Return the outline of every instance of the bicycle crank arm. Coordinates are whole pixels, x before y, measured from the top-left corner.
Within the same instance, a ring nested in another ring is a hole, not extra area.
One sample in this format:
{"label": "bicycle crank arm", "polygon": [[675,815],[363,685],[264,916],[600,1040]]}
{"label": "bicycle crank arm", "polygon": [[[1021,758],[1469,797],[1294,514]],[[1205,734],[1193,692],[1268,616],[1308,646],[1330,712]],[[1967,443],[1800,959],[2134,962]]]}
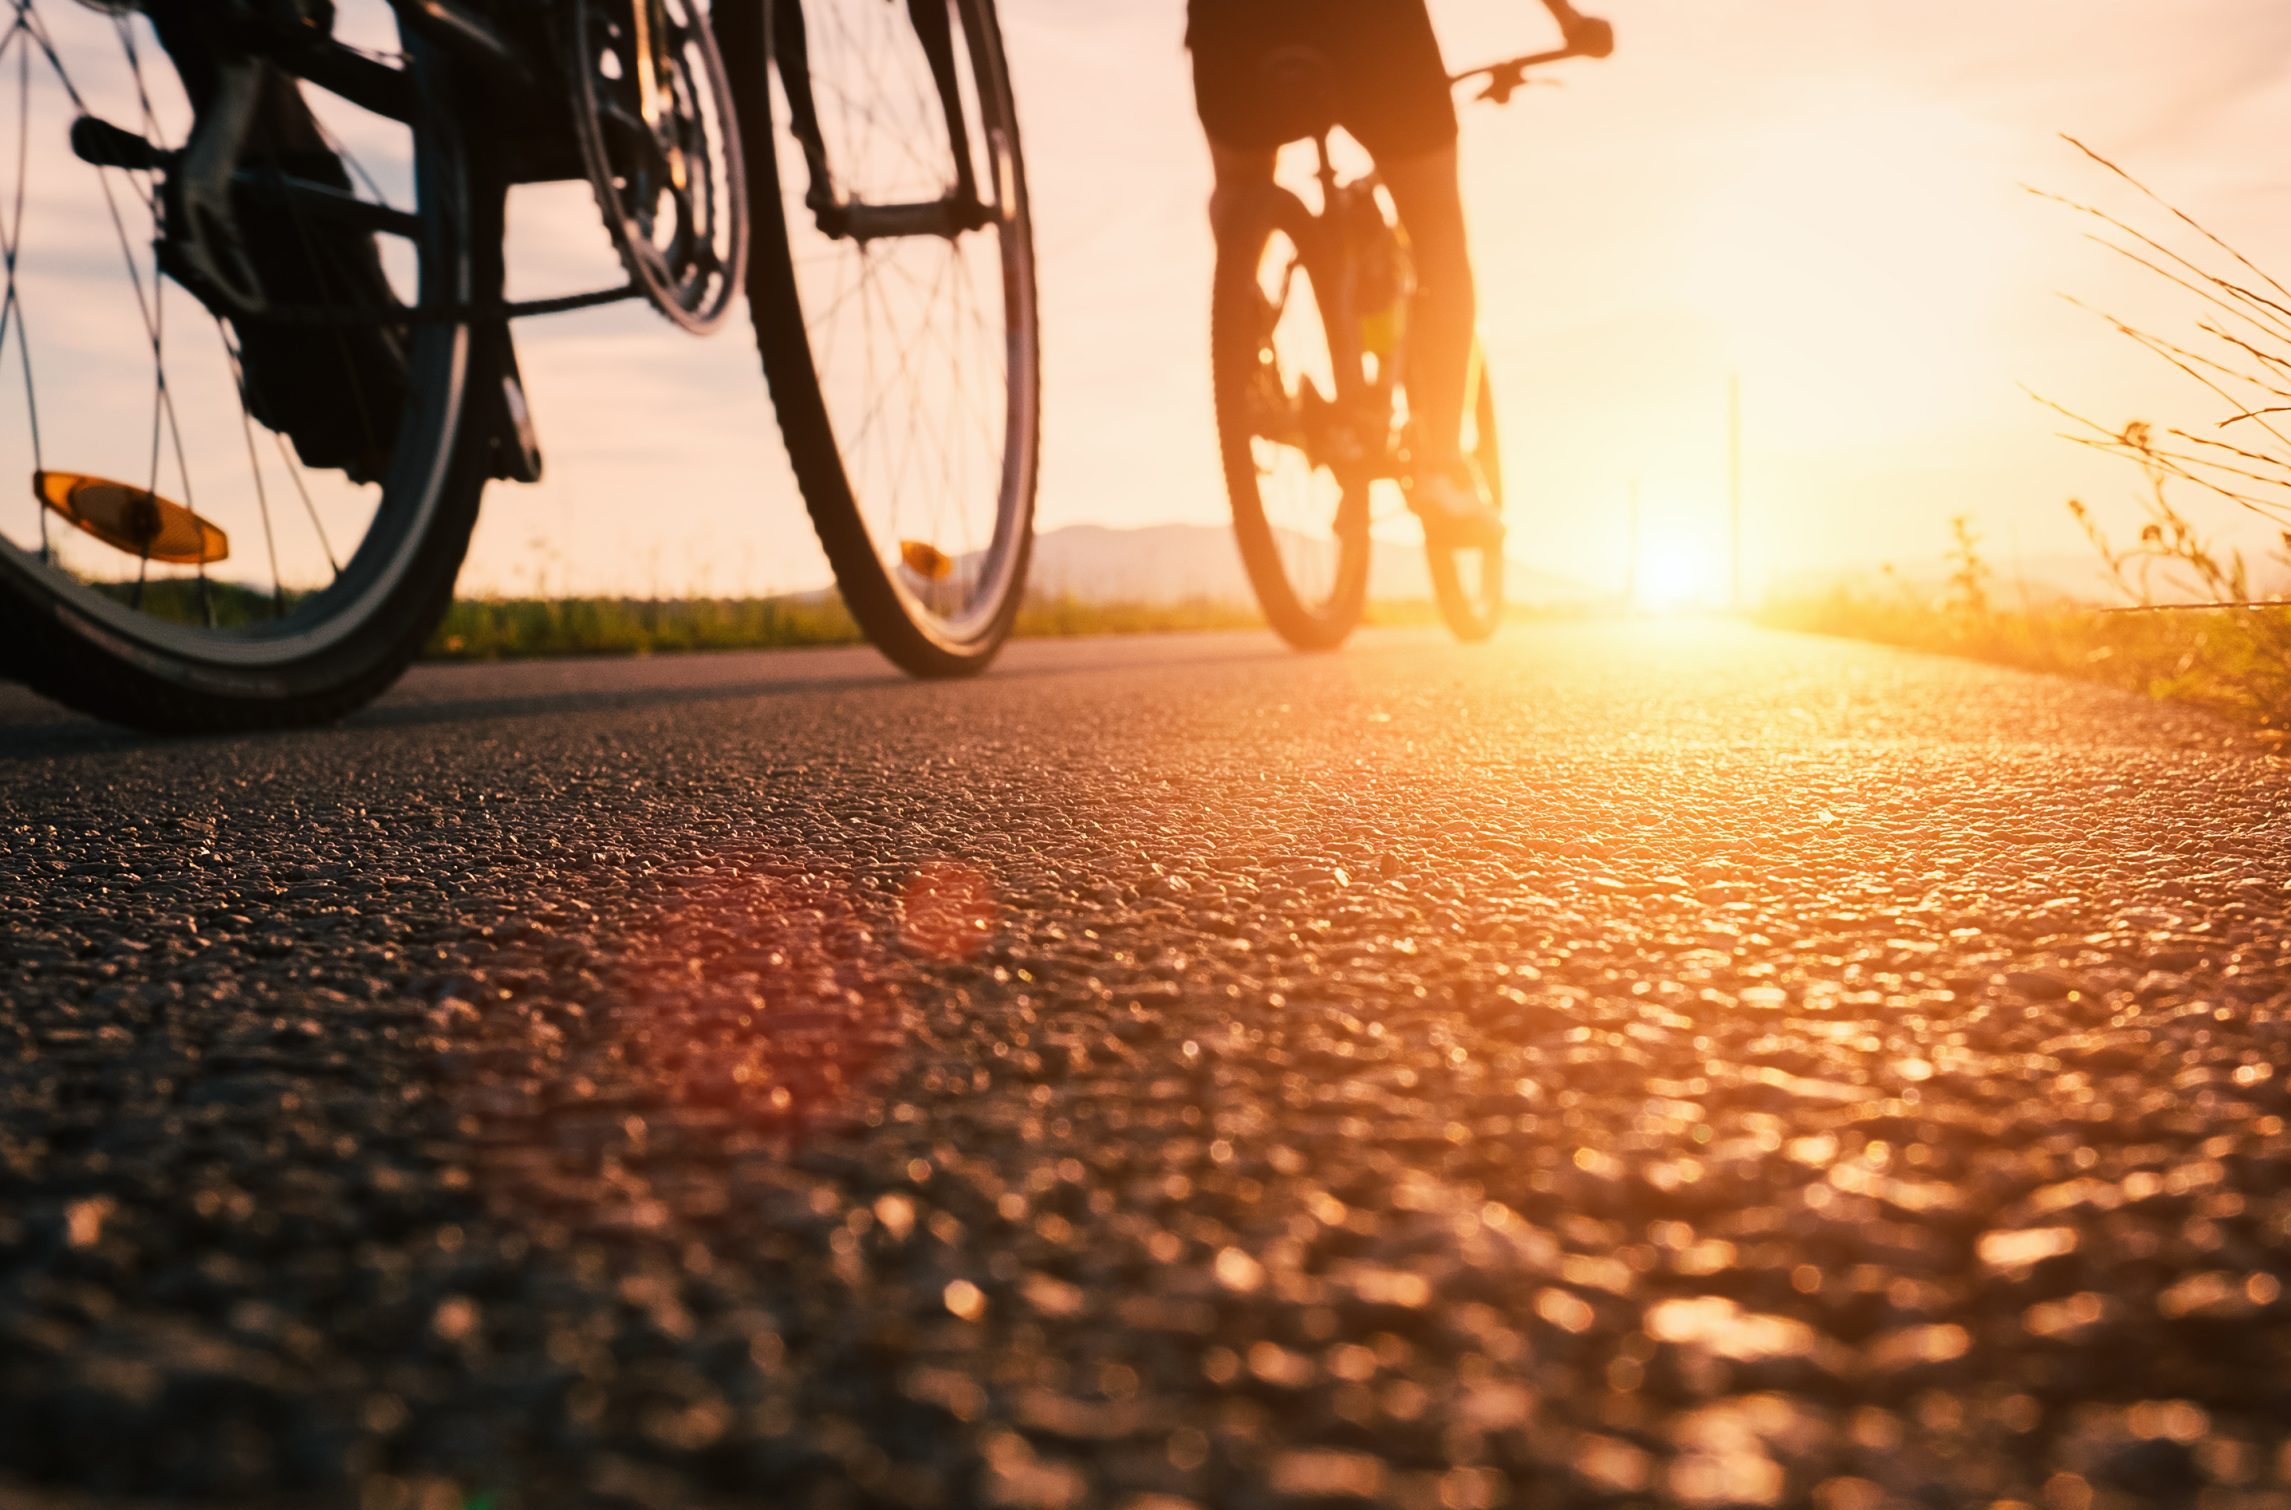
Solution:
{"label": "bicycle crank arm", "polygon": [[911,203],[876,204],[863,201],[840,201],[820,208],[815,212],[820,231],[828,237],[859,242],[914,237],[936,237],[951,240],[993,224],[997,213],[978,199],[950,196],[939,200]]}
{"label": "bicycle crank arm", "polygon": [[[422,230],[418,218],[407,212],[366,200],[344,189],[273,169],[239,166],[228,177],[230,187],[255,201],[285,207],[313,220],[346,225],[363,232],[416,239]],[[67,137],[75,156],[93,166],[171,175],[189,172],[186,152],[162,149],[143,136],[92,115],[76,118]],[[242,293],[207,272],[208,287],[224,306],[219,312],[233,316],[267,313],[262,300],[247,301]],[[209,266],[212,250],[195,253],[178,246],[176,253],[198,271]],[[215,234],[209,221],[205,234]]]}
{"label": "bicycle crank arm", "polygon": [[407,23],[437,44],[498,77],[527,87],[535,82],[535,74],[525,51],[480,11],[461,0],[390,0],[392,7]]}
{"label": "bicycle crank arm", "polygon": [[194,128],[163,183],[170,210],[162,254],[182,281],[193,290],[211,290],[224,304],[257,311],[266,299],[240,233],[232,193],[270,64],[252,58],[231,58],[219,62],[213,87],[198,109]]}

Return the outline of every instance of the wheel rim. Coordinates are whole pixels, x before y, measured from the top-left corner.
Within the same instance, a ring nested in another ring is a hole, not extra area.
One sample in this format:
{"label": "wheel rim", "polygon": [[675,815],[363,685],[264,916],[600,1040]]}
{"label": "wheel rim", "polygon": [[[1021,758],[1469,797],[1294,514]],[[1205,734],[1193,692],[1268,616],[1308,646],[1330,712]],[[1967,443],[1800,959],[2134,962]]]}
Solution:
{"label": "wheel rim", "polygon": [[[861,239],[831,234],[810,202],[813,171],[791,113],[789,50],[780,36],[771,88],[773,160],[786,259],[817,391],[840,461],[842,489],[865,531],[874,569],[914,626],[937,645],[960,652],[994,641],[1020,583],[1033,496],[1037,391],[1033,254],[1026,189],[1009,94],[990,11],[957,2],[947,8],[973,180],[991,217],[958,235],[906,234]],[[781,0],[801,18],[827,184],[835,204],[922,206],[954,195],[958,175],[951,131],[909,8],[874,0]]]}
{"label": "wheel rim", "polygon": [[[101,478],[197,511],[228,543],[221,558],[172,563],[82,531],[28,494],[0,497],[0,563],[23,590],[67,607],[121,650],[161,663],[259,671],[333,650],[387,610],[441,503],[467,353],[466,327],[453,323],[397,323],[407,380],[394,418],[348,375],[339,394],[367,438],[362,482],[342,466],[309,464],[288,433],[258,418],[248,383],[292,386],[251,323],[221,319],[157,262],[162,176],[143,167],[95,166],[68,145],[74,120],[89,114],[168,150],[183,144],[193,115],[168,54],[143,15],[24,0],[0,29],[0,225],[6,226],[0,343],[0,483],[43,470]],[[307,87],[312,117],[349,172],[348,196],[391,230],[375,237],[386,294],[397,305],[462,303],[468,296],[466,180],[452,141],[418,105],[419,125],[389,120]],[[418,98],[431,70],[401,47],[386,0],[341,4],[336,36],[403,72]],[[339,256],[301,198],[289,199],[279,221],[327,256]],[[313,371],[359,373],[361,347],[344,343]]]}
{"label": "wheel rim", "polygon": [[[1310,271],[1300,249],[1287,233],[1276,228],[1263,246],[1253,272],[1254,321],[1270,334],[1258,344],[1251,369],[1234,374],[1240,385],[1233,420],[1243,428],[1259,513],[1288,592],[1301,612],[1323,620],[1343,610],[1357,553],[1339,535],[1347,497],[1332,457],[1343,439],[1330,400],[1337,393],[1335,358]],[[1365,518],[1345,527],[1365,529]]]}

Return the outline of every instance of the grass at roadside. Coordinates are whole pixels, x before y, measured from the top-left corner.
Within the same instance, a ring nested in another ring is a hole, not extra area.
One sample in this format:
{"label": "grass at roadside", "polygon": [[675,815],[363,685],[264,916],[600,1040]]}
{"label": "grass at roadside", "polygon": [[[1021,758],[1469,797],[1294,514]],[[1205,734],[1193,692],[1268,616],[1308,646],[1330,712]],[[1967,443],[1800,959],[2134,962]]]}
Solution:
{"label": "grass at roadside", "polygon": [[2094,680],[2153,697],[2205,707],[2271,731],[2291,731],[2291,668],[2283,649],[2291,643],[2291,609],[2211,607],[2167,612],[2110,612],[2071,606],[2000,609],[1842,589],[1826,595],[1770,604],[1756,616],[1771,627],[1848,637]]}
{"label": "grass at roadside", "polygon": [[575,655],[636,655],[684,651],[849,643],[859,638],[857,629],[840,601],[784,598],[650,599],[602,597],[489,597],[456,599],[424,649],[425,659],[483,660]]}
{"label": "grass at roadside", "polygon": [[[1957,518],[1942,591],[1921,595],[1897,577],[1881,589],[1841,589],[1770,606],[1759,618],[1778,627],[1842,635],[2100,680],[2145,694],[2215,709],[2291,740],[2291,607],[2282,602],[2291,579],[2291,375],[2291,288],[2112,161],[2071,139],[2101,173],[2102,192],[2127,210],[2045,192],[2083,222],[2094,240],[2154,275],[2178,306],[2162,325],[2143,326],[2094,309],[2103,323],[2190,381],[2206,395],[2201,418],[2188,425],[2139,421],[2105,425],[2044,399],[2066,423],[2063,437],[2130,463],[2142,481],[2135,532],[2109,531],[2080,500],[2067,502],[2124,609],[2112,612],[2071,603],[2000,605],[1971,519]],[[2255,558],[2239,542],[2272,538]]]}
{"label": "grass at roadside", "polygon": [[[857,643],[863,636],[840,600],[830,596],[683,599],[490,597],[457,600],[424,650],[425,658],[447,660],[477,660],[577,655],[627,655]],[[1024,638],[1191,631],[1253,627],[1263,622],[1253,607],[1208,601],[1167,604],[1098,603],[1064,594],[1031,598],[1021,610],[1015,632]]]}
{"label": "grass at roadside", "polygon": [[[652,599],[601,597],[482,597],[456,600],[422,652],[430,660],[484,660],[586,655],[634,655],[861,643],[863,636],[840,600],[830,594],[799,597]],[[1265,622],[1254,604],[1205,599],[1173,603],[1100,602],[1065,593],[1030,597],[1021,610],[1013,633],[1021,639],[1258,629]],[[1441,618],[1431,602],[1371,602],[1363,620],[1369,626],[1436,626]],[[1512,619],[1548,617],[1550,613],[1515,607]]]}

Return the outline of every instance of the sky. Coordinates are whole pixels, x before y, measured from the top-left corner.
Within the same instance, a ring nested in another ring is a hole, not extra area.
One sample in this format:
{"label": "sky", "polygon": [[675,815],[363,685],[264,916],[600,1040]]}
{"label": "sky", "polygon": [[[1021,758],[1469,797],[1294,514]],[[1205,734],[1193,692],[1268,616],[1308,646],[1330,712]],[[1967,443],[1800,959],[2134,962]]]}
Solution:
{"label": "sky", "polygon": [[[2135,479],[2123,465],[2067,444],[2029,389],[2108,423],[2206,412],[2200,391],[2060,296],[2163,321],[2176,317],[2152,281],[2091,243],[2081,219],[2025,193],[2023,184],[2131,205],[2058,135],[2084,138],[2263,261],[2291,268],[2291,6],[2249,0],[1606,0],[1620,43],[1611,61],[1567,65],[1562,86],[1462,112],[1465,191],[1512,494],[1515,555],[1593,587],[1622,581],[1633,483],[1643,499],[1642,569],[1709,575],[1725,552],[1727,380],[1742,383],[1746,574],[1752,586],[1940,558],[1953,515],[1969,515],[1999,558],[2069,555],[2084,548],[2064,505],[2074,495],[2118,525],[2134,517]],[[1224,521],[1207,388],[1208,164],[1192,105],[1180,0],[1004,0],[1004,16],[1033,189],[1043,306],[1045,425],[1039,527]],[[729,592],[809,588],[827,579],[780,450],[751,341],[737,329],[702,344],[626,308],[527,323],[520,349],[551,472],[542,487],[492,492],[463,581],[474,590]],[[1525,0],[1432,0],[1452,67],[1547,45],[1550,21]],[[524,292],[577,280],[593,246],[564,190],[542,190],[516,211]]]}

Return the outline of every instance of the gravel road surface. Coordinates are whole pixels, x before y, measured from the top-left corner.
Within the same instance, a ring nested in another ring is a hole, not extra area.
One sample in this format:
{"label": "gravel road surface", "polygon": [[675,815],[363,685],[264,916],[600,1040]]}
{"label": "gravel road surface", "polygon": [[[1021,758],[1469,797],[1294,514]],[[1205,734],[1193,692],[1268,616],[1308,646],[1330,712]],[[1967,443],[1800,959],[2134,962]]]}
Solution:
{"label": "gravel road surface", "polygon": [[0,715],[0,1504],[462,1507],[991,1506],[1011,1510],[1546,1506],[2291,1506],[2290,794],[2283,762],[2219,723],[2097,689],[1863,647],[1686,624],[1521,631],[1479,653],[1403,632],[1302,659],[1252,635],[1022,645],[978,684],[910,685],[864,651],[426,670],[348,727],[294,736],[153,744],[12,695]]}

